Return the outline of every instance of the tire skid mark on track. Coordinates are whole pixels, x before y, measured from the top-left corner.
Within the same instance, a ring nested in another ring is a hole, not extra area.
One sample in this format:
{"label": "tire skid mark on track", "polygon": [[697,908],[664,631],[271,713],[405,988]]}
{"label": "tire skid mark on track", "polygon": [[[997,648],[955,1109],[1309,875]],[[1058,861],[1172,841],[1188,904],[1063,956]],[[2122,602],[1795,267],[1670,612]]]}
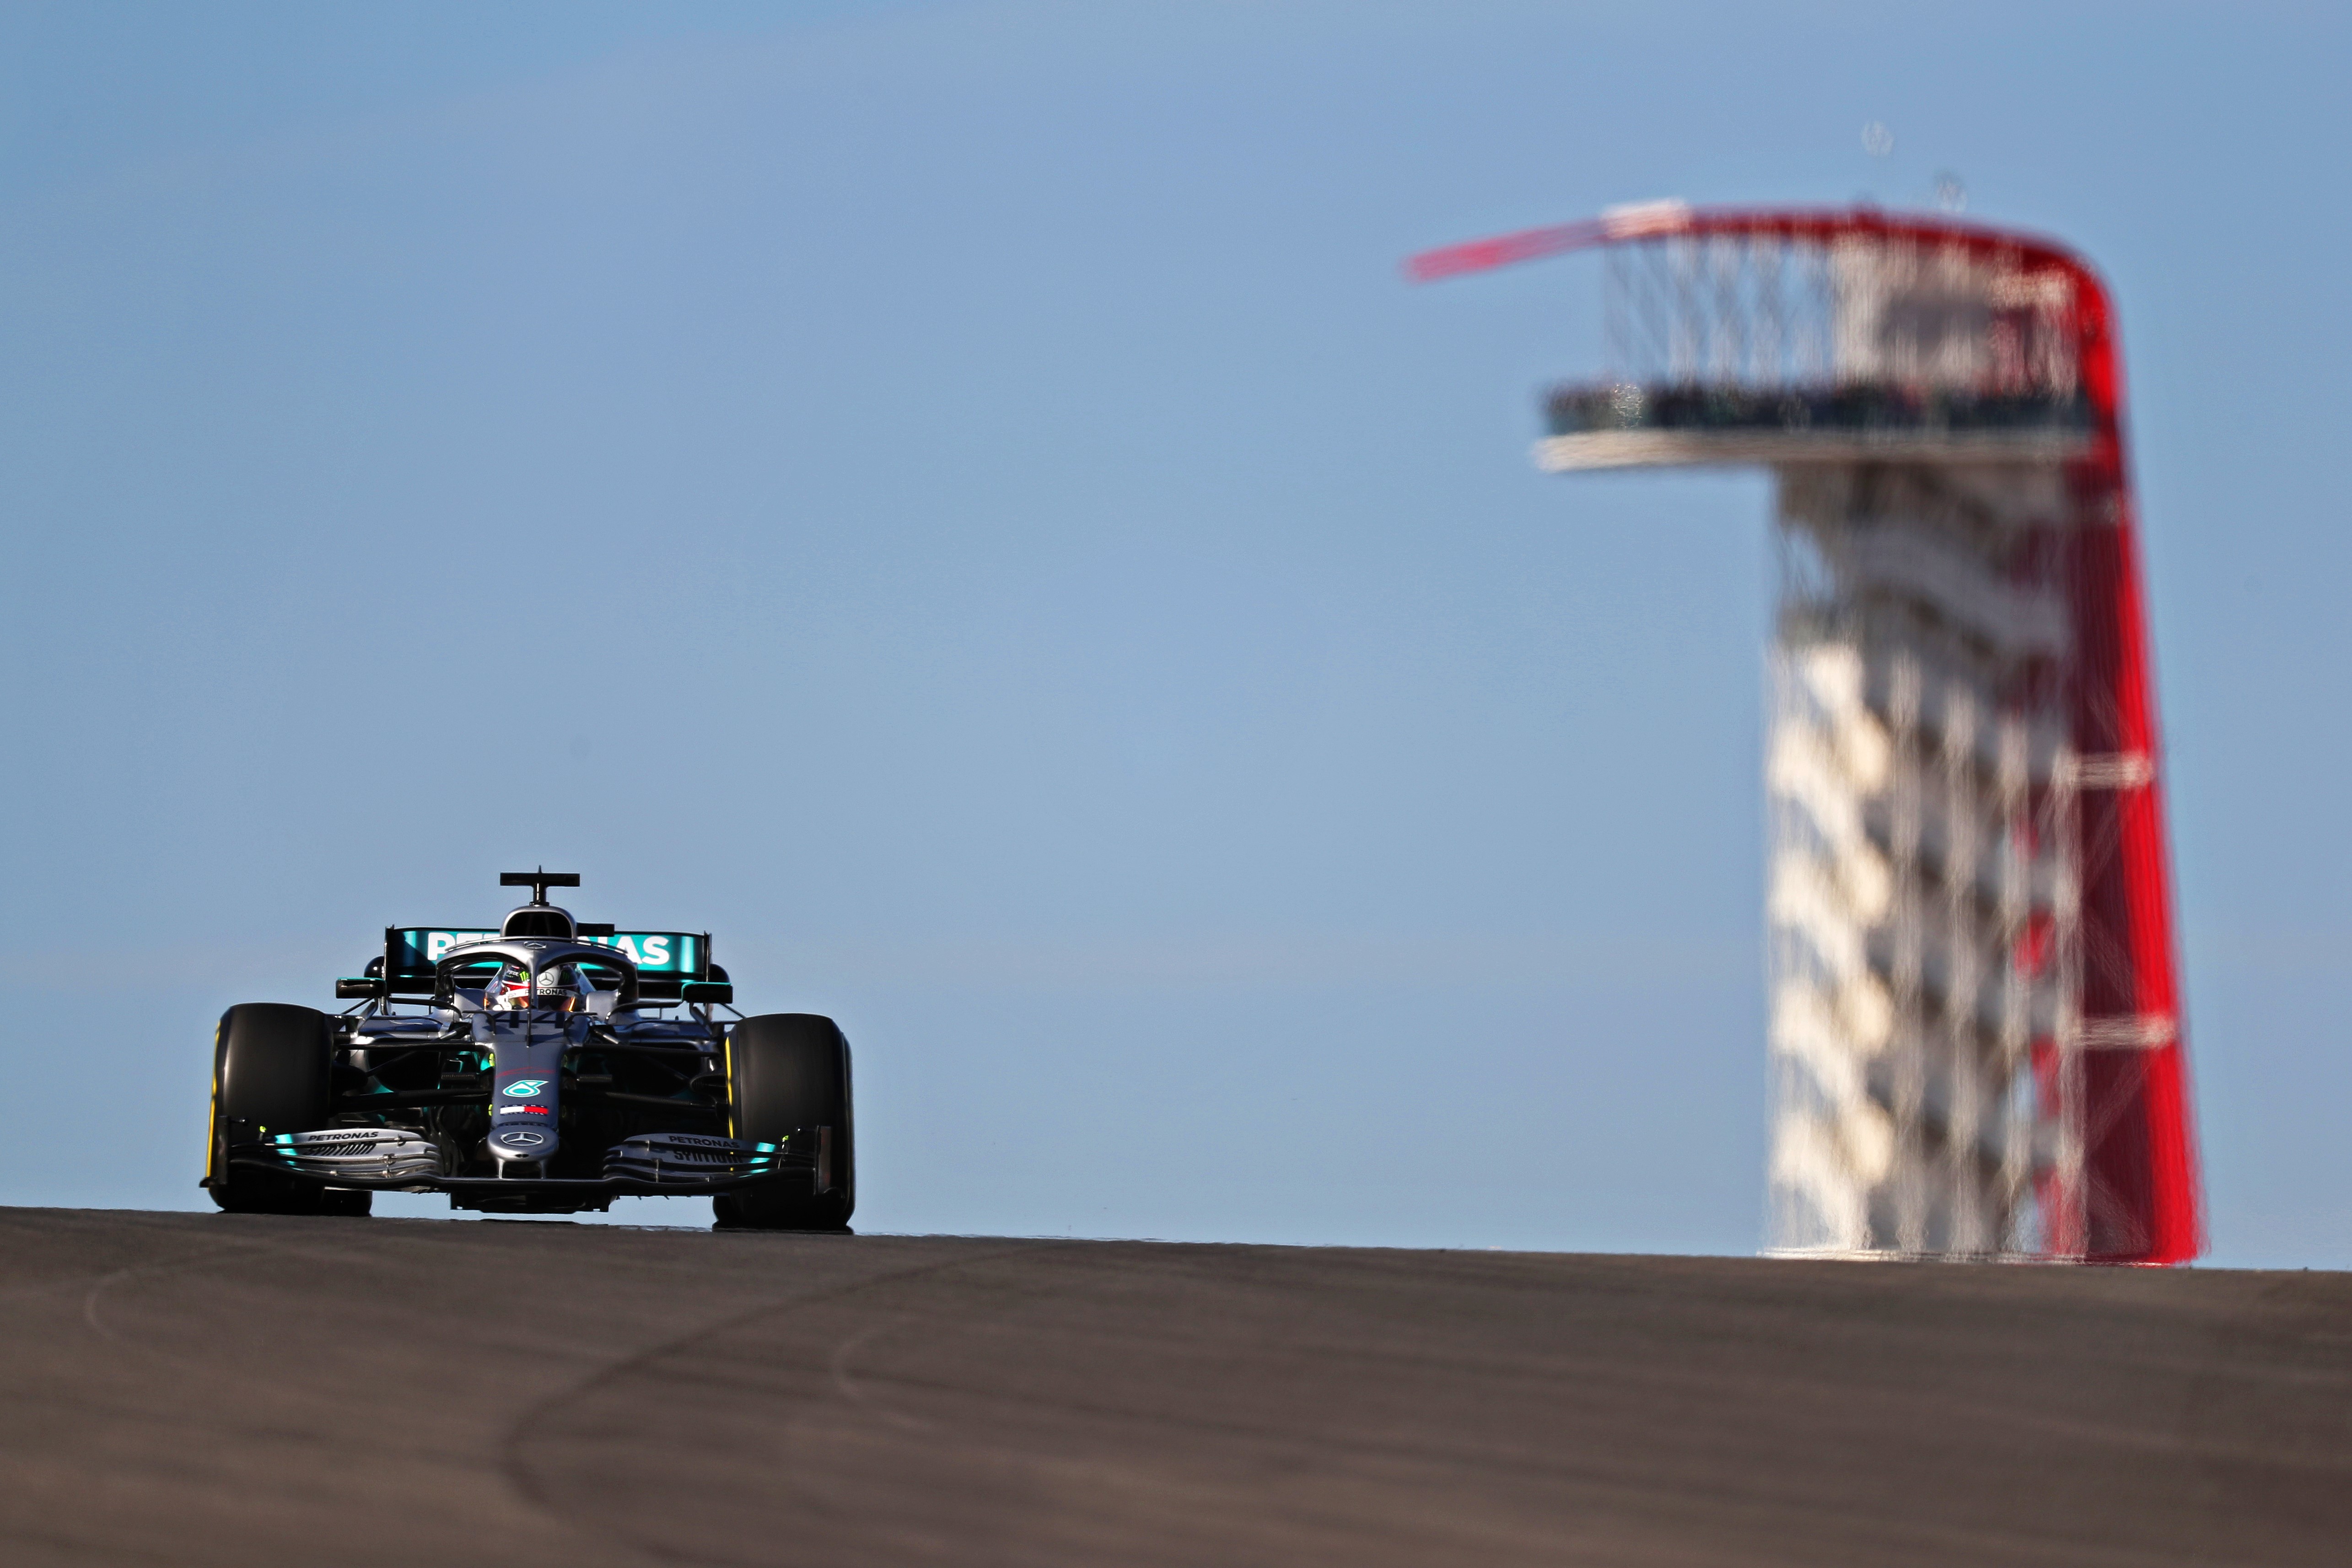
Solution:
{"label": "tire skid mark on track", "polygon": [[[1048,1395],[1031,1388],[1022,1395],[1023,1408],[1054,1427],[1157,1431],[1192,1439],[1202,1451],[1231,1451],[1251,1446],[1278,1449],[1299,1442],[1301,1433],[1286,1420],[1219,1418],[1155,1404]],[[874,1385],[919,1396],[955,1398],[973,1392],[969,1382],[898,1373],[859,1378],[850,1367],[851,1357],[920,1318],[902,1312],[881,1323],[855,1330],[834,1348],[826,1361],[835,1389],[861,1409],[908,1432],[921,1433],[948,1447],[977,1451],[989,1441],[957,1435],[937,1423],[892,1407]],[[1635,1480],[1603,1456],[1576,1458],[1492,1449],[1477,1456],[1477,1468],[1489,1474],[1587,1487],[1669,1508],[1690,1494],[1689,1483],[1679,1478]],[[1324,1430],[1312,1438],[1318,1455],[1379,1465],[1409,1465],[1428,1457],[1423,1438]],[[809,1307],[829,1304],[847,1295],[982,1265],[1028,1249],[1009,1249],[957,1260],[950,1266],[909,1270],[805,1300]],[[1759,1528],[1766,1526],[1783,1500],[1765,1486],[1732,1483],[1712,1489],[1711,1495],[1725,1507],[1752,1511]],[[1663,1385],[1700,1391],[1713,1387],[1705,1374],[1644,1367],[1639,1382],[1645,1391]],[[760,1320],[762,1314],[753,1312],[697,1338],[712,1337]],[[1391,1369],[1377,1358],[1364,1358],[1363,1375],[1385,1375]],[[1055,1288],[1083,1290],[1098,1281],[1082,1275]],[[1448,1365],[1446,1357],[1415,1355],[1418,1366]],[[1317,1354],[1337,1361],[1346,1356],[1320,1345]],[[1026,1295],[1055,1294],[1031,1287]]]}
{"label": "tire skid mark on track", "polygon": [[84,1297],[81,1315],[88,1328],[110,1343],[133,1348],[172,1362],[199,1364],[201,1359],[177,1355],[136,1340],[129,1339],[107,1325],[100,1310],[100,1300],[111,1289],[131,1280],[151,1278],[200,1268],[223,1259],[243,1254],[284,1252],[289,1249],[274,1241],[256,1239],[221,1242],[194,1254],[174,1260],[132,1265],[104,1275],[89,1286]]}
{"label": "tire skid mark on track", "polygon": [[[940,1275],[985,1262],[1034,1251],[1052,1243],[1035,1242],[894,1270],[859,1281],[786,1299],[762,1301],[611,1362],[529,1407],[509,1426],[500,1444],[500,1465],[509,1485],[521,1500],[551,1518],[562,1519],[521,1453],[527,1434],[548,1425],[557,1412],[638,1371],[682,1354],[699,1343],[717,1338],[756,1322],[831,1304],[911,1279]],[[639,1545],[638,1549],[668,1560],[673,1555]]]}
{"label": "tire skid mark on track", "polygon": [[[47,1298],[68,1297],[88,1288],[92,1279],[118,1270],[98,1269],[30,1282],[13,1281],[0,1285],[0,1306],[37,1301]],[[0,1249],[5,1249],[6,1237],[0,1232]]]}
{"label": "tire skid mark on track", "polygon": [[909,1315],[902,1315],[853,1333],[836,1345],[827,1361],[835,1387],[845,1398],[893,1425],[908,1430],[929,1433],[938,1431],[938,1424],[898,1411],[863,1390],[849,1368],[850,1358],[871,1343],[915,1320]]}
{"label": "tire skid mark on track", "polygon": [[[307,1234],[282,1234],[216,1239],[195,1252],[173,1259],[139,1263],[111,1271],[90,1284],[85,1295],[82,1314],[87,1326],[111,1343],[128,1345],[162,1358],[188,1364],[210,1364],[206,1360],[176,1355],[123,1335],[107,1325],[99,1306],[103,1296],[123,1283],[194,1270],[228,1258],[257,1255],[298,1259],[331,1256],[340,1262],[368,1256],[368,1249],[321,1245],[321,1237]],[[369,1219],[334,1222],[365,1226],[378,1223]],[[356,1241],[368,1233],[354,1231],[349,1239]]]}

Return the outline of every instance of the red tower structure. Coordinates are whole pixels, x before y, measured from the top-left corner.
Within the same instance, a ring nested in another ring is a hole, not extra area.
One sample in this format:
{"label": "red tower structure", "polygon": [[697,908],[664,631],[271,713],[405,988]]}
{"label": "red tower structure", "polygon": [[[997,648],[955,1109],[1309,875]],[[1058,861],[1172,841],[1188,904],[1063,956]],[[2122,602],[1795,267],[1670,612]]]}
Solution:
{"label": "red tower structure", "polygon": [[1765,465],[1778,475],[1784,587],[1775,649],[1777,705],[1767,779],[1774,802],[1774,1244],[1798,1251],[2046,1257],[2115,1263],[2177,1263],[2203,1249],[2158,765],[2160,754],[2113,302],[2084,260],[2051,240],[1942,217],[1860,210],[1705,209],[1659,203],[1425,253],[1407,267],[1423,282],[1588,247],[1609,253],[1605,375],[1552,391],[1538,462],[1554,470],[1670,465]]}

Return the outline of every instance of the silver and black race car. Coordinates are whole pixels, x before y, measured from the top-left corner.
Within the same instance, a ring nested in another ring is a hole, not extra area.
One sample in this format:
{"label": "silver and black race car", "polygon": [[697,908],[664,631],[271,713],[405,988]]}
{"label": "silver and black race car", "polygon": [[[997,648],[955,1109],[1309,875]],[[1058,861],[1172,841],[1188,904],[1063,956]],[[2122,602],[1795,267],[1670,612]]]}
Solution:
{"label": "silver and black race car", "polygon": [[203,1185],[224,1210],[363,1216],[376,1190],[446,1194],[453,1207],[506,1214],[602,1211],[618,1196],[710,1196],[720,1227],[832,1230],[847,1227],[855,1203],[850,1050],[835,1022],[815,1014],[736,1014],[727,971],[711,962],[708,934],[629,931],[583,922],[546,901],[548,888],[579,886],[576,873],[506,873],[500,885],[531,887],[531,902],[509,913],[498,930],[393,926],[363,975],[337,980],[336,998],[356,1004],[337,1016],[294,1004],[250,1003],[229,1008],[216,1030],[209,1152]]}

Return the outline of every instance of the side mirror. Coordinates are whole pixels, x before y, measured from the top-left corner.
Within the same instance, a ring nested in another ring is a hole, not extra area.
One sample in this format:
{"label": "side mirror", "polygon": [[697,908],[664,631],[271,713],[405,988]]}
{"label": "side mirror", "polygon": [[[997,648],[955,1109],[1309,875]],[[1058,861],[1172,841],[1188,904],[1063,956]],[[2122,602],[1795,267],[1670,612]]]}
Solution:
{"label": "side mirror", "polygon": [[384,981],[379,977],[340,977],[336,982],[335,995],[338,1000],[366,999],[381,997],[384,994]]}
{"label": "side mirror", "polygon": [[683,999],[689,1004],[709,1005],[732,1003],[732,983],[707,981],[689,981],[682,986]]}

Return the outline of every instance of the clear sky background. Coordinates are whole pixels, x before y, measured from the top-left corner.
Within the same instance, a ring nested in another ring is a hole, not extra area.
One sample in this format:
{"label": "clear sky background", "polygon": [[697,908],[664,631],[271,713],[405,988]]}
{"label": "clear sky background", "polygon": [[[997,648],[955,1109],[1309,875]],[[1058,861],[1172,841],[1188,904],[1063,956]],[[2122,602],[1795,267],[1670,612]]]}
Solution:
{"label": "clear sky background", "polygon": [[[236,999],[322,1000],[394,923],[488,921],[509,866],[579,869],[583,917],[711,930],[747,1009],[832,1012],[857,1048],[863,1228],[1588,1249],[1751,1251],[1763,1217],[1760,704],[1769,495],[1762,477],[1545,478],[1527,460],[1542,383],[1595,368],[1599,278],[1589,257],[1412,290],[1397,270],[1412,250],[1646,198],[1926,204],[1949,170],[1978,216],[2060,234],[2105,268],[2121,305],[2166,720],[2195,1073],[2217,1262],[2352,1266],[2352,898],[2342,826],[2352,772],[2346,507],[2348,27],[2337,7],[1590,5],[1499,3],[144,5],[0,5],[0,1202],[195,1207],[212,1020]],[[684,1203],[625,1205],[623,1218],[702,1222]]]}

